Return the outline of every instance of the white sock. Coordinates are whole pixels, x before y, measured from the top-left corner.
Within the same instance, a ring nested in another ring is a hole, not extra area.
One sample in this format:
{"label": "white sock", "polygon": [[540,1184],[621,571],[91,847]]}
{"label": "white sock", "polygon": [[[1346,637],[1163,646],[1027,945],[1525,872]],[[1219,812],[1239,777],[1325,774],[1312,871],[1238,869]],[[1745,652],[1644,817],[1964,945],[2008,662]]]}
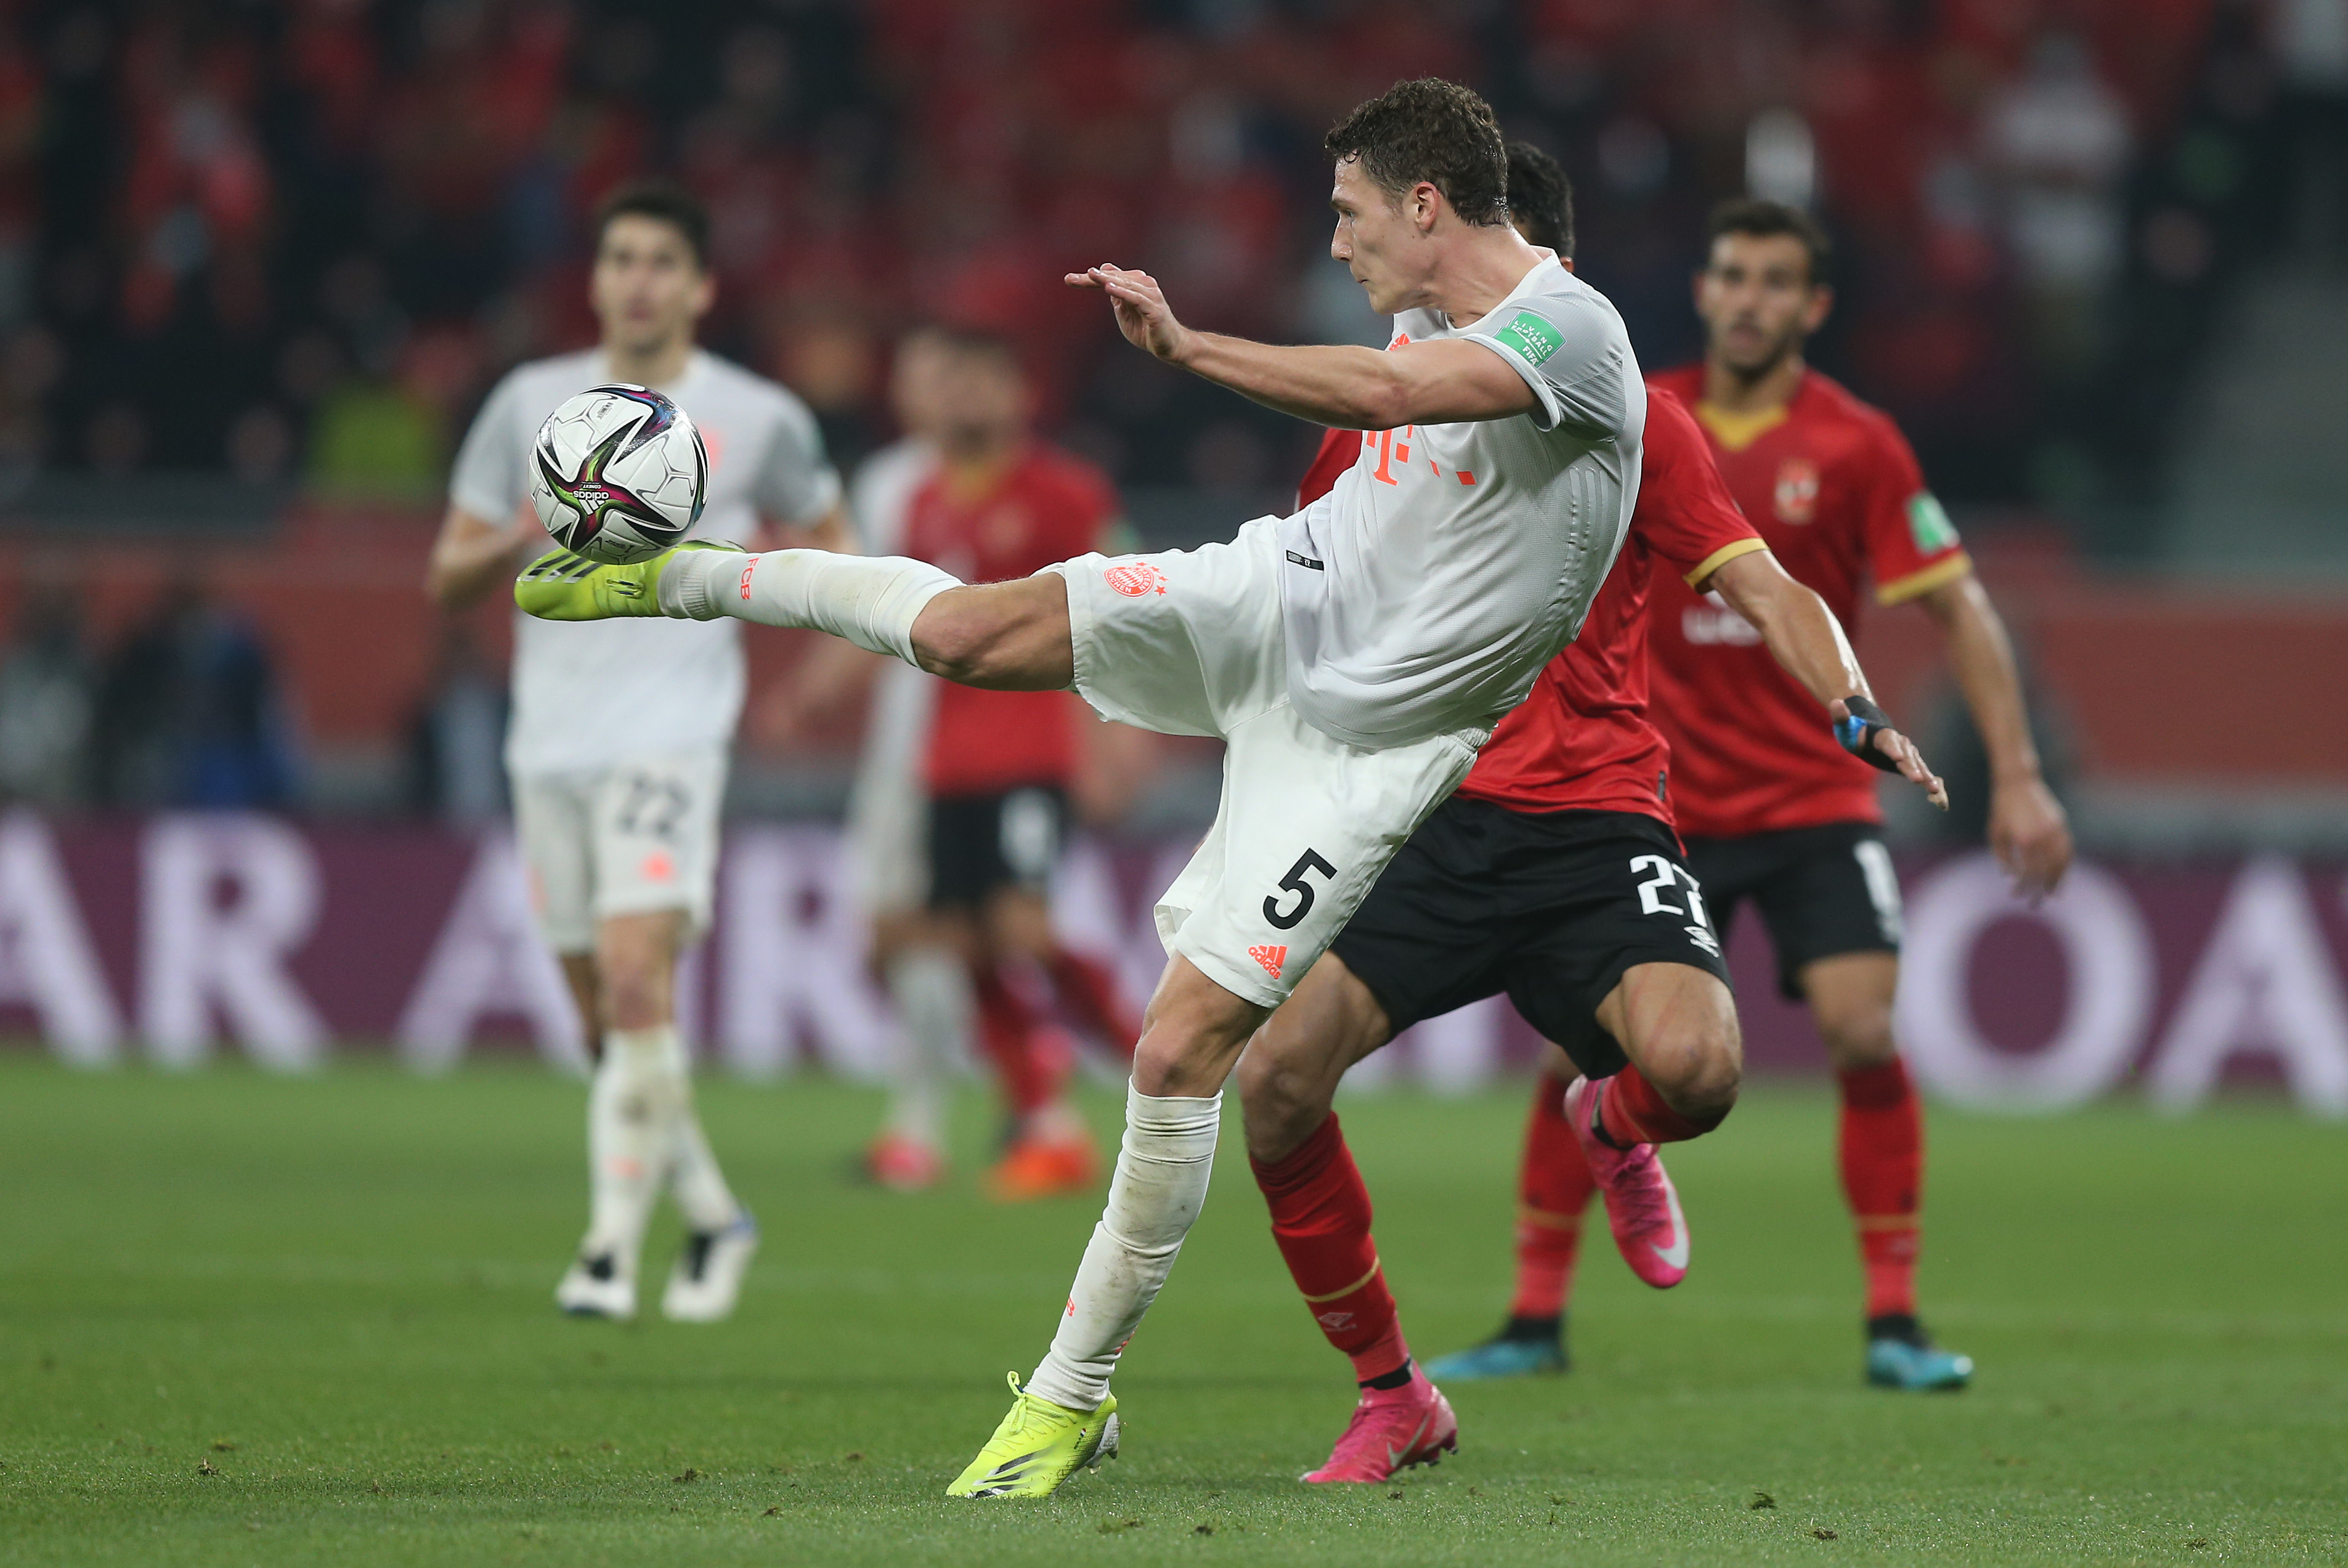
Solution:
{"label": "white sock", "polygon": [[966,966],[952,954],[934,948],[915,948],[894,955],[888,964],[886,980],[899,1022],[889,1061],[892,1101],[885,1123],[892,1132],[934,1150],[942,1146],[945,1082],[971,1010]]}
{"label": "white sock", "polygon": [[676,1123],[685,1103],[680,1049],[673,1025],[648,1029],[609,1031],[591,1088],[589,1112],[589,1150],[591,1171],[591,1220],[582,1251],[589,1255],[613,1254],[622,1275],[632,1278],[652,1207],[673,1167]]}
{"label": "white sock", "polygon": [[862,557],[811,549],[790,549],[747,556],[717,552],[680,552],[662,573],[656,591],[664,614],[705,621],[725,614],[764,624],[822,630],[865,648],[917,665],[911,644],[911,628],[922,609],[941,591],[962,585],[958,579],[929,563],[902,557]]}
{"label": "white sock", "polygon": [[726,1229],[743,1216],[743,1209],[728,1186],[692,1105],[688,1092],[675,1130],[672,1193],[689,1227],[695,1232],[716,1232]]}
{"label": "white sock", "polygon": [[1090,1411],[1103,1403],[1117,1360],[1166,1279],[1206,1196],[1220,1123],[1220,1094],[1207,1099],[1147,1096],[1128,1087],[1128,1124],[1106,1207],[1085,1252],[1053,1345],[1027,1386],[1028,1392],[1069,1408]]}

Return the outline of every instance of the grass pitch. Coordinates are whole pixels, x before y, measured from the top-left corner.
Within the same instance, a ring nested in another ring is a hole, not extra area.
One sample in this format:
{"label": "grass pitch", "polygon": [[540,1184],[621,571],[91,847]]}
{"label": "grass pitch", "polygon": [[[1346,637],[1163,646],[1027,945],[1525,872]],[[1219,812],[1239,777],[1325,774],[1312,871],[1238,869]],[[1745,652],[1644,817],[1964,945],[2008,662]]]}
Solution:
{"label": "grass pitch", "polygon": [[[1696,1238],[1694,1273],[1664,1295],[1637,1286],[1597,1230],[1585,1254],[1570,1377],[1456,1389],[1463,1452],[1393,1487],[1314,1491],[1292,1479],[1323,1456],[1349,1409],[1350,1384],[1289,1289],[1231,1128],[1212,1202],[1119,1377],[1128,1456],[1040,1505],[953,1503],[942,1491],[1007,1407],[1002,1373],[1037,1359],[1097,1206],[1090,1200],[1003,1210],[974,1192],[986,1130],[973,1093],[951,1190],[908,1199],[851,1185],[845,1173],[876,1112],[873,1094],[825,1082],[704,1086],[705,1119],[767,1239],[737,1319],[716,1327],[567,1322],[549,1294],[582,1218],[582,1089],[528,1067],[485,1067],[434,1082],[362,1064],[294,1081],[227,1068],[189,1077],[74,1075],[10,1052],[0,1080],[0,1563],[1338,1563],[1692,1562],[2343,1562],[2348,1549],[2348,1131],[2250,1101],[2172,1122],[2122,1106],[2054,1121],[1936,1115],[1924,1280],[1929,1321],[1982,1367],[1969,1393],[1903,1397],[1859,1386],[1856,1267],[1832,1175],[1832,1102],[1821,1088],[1759,1087],[1719,1136],[1672,1153]],[[1380,1205],[1380,1242],[1418,1348],[1436,1354],[1488,1332],[1503,1305],[1519,1093],[1461,1099],[1360,1098],[1343,1113]],[[655,1292],[673,1232],[647,1262]]]}

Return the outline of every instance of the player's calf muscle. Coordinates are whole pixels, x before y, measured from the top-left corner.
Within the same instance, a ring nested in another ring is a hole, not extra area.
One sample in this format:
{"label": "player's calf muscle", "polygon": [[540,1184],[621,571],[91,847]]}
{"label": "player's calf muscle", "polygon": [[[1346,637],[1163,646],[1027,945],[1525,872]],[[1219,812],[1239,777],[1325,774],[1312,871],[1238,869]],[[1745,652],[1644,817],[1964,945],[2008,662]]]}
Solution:
{"label": "player's calf muscle", "polygon": [[912,645],[922,669],[962,685],[1004,690],[1063,690],[1074,683],[1073,651],[1066,583],[1055,573],[1013,582],[959,587],[942,592],[921,611],[912,626]]}

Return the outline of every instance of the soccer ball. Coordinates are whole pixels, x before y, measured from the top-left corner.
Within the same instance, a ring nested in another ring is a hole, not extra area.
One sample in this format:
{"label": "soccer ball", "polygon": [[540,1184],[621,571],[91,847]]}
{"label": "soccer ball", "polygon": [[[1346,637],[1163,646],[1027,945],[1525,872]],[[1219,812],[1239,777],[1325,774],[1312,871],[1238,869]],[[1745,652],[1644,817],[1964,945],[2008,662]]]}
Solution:
{"label": "soccer ball", "polygon": [[645,560],[677,543],[700,518],[704,508],[709,467],[705,443],[689,416],[661,393],[629,383],[592,387],[566,400],[542,423],[533,445],[531,501],[540,520],[559,546],[600,562],[623,564]]}

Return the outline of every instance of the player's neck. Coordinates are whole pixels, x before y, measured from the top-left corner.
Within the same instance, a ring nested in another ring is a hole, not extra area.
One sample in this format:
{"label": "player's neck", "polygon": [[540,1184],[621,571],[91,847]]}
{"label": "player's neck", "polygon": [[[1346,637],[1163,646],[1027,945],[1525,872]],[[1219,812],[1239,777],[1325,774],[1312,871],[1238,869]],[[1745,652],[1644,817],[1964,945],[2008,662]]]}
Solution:
{"label": "player's neck", "polygon": [[1420,305],[1442,313],[1455,327],[1470,326],[1514,293],[1543,254],[1507,224],[1464,229],[1426,284]]}
{"label": "player's neck", "polygon": [[1703,402],[1724,414],[1755,417],[1777,411],[1789,404],[1797,390],[1807,366],[1801,354],[1789,353],[1756,373],[1746,374],[1712,356],[1705,361]]}
{"label": "player's neck", "polygon": [[1025,445],[1024,437],[1007,441],[992,441],[963,446],[948,445],[941,451],[941,466],[949,491],[961,500],[990,492],[1015,463]]}
{"label": "player's neck", "polygon": [[607,342],[602,348],[610,375],[614,380],[656,388],[673,384],[683,377],[695,345],[688,336],[640,350]]}

